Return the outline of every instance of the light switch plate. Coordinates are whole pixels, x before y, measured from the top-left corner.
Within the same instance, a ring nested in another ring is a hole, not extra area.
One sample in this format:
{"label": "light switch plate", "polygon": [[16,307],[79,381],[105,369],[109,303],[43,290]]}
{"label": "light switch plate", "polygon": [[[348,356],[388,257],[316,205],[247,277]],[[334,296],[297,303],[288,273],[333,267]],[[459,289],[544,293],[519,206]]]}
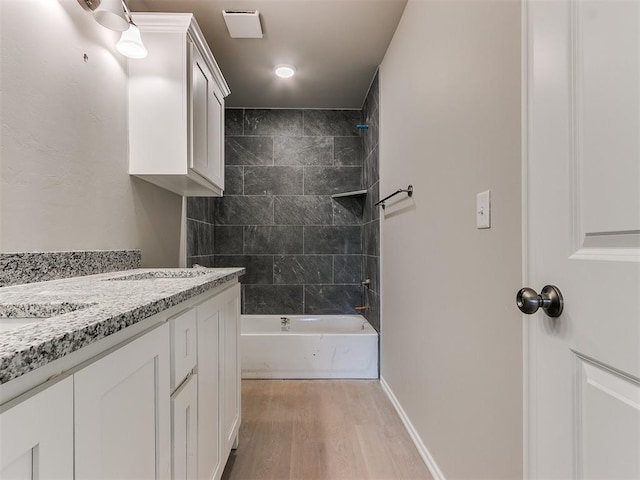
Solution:
{"label": "light switch plate", "polygon": [[487,229],[491,228],[491,209],[490,194],[490,190],[488,190],[477,194],[477,204],[476,208],[477,228],[479,229]]}

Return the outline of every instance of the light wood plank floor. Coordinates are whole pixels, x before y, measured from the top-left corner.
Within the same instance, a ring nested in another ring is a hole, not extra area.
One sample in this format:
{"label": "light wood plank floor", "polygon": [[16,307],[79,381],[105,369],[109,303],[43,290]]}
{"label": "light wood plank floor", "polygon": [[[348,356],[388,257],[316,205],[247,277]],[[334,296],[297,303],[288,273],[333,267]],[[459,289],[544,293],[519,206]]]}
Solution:
{"label": "light wood plank floor", "polygon": [[323,380],[242,380],[242,422],[239,448],[232,452],[222,478],[226,480],[278,480],[293,479],[334,480],[385,479],[390,480],[411,479],[432,479],[396,412],[377,381]]}

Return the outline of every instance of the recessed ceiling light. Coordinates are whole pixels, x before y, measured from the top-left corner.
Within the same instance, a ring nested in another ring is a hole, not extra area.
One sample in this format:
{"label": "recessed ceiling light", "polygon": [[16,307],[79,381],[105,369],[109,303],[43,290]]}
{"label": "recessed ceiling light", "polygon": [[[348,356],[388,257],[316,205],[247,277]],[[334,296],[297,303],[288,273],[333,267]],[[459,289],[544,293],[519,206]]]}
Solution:
{"label": "recessed ceiling light", "polygon": [[296,70],[294,66],[286,64],[281,64],[274,67],[274,72],[278,77],[283,78],[289,78],[293,76],[296,72]]}

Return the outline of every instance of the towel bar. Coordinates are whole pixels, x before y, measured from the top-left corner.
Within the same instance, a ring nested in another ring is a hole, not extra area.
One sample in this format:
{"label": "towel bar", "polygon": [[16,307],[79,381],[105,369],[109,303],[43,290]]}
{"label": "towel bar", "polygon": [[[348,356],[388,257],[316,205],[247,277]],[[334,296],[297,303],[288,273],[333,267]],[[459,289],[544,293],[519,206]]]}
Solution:
{"label": "towel bar", "polygon": [[381,205],[383,209],[385,208],[385,204],[384,202],[394,196],[401,193],[407,193],[408,197],[412,197],[413,193],[413,189],[412,185],[408,185],[407,189],[399,189],[376,203],[375,206],[380,205]]}

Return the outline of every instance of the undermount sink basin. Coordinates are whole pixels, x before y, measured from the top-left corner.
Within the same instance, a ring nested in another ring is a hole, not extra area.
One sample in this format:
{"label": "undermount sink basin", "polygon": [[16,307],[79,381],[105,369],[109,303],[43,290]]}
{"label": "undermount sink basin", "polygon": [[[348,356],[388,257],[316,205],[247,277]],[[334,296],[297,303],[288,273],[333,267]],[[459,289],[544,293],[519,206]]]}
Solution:
{"label": "undermount sink basin", "polygon": [[0,317],[0,333],[16,329],[31,323],[33,323],[44,320],[51,317],[26,317],[22,318],[6,317]]}
{"label": "undermount sink basin", "polygon": [[16,329],[32,323],[37,322],[92,306],[94,304],[87,304],[63,302],[52,302],[50,303],[36,303],[14,304],[0,304],[0,332],[4,332]]}
{"label": "undermount sink basin", "polygon": [[178,270],[165,270],[132,274],[108,279],[109,281],[116,280],[138,280],[161,279],[191,278],[203,275],[209,273],[206,269],[188,270],[176,269]]}

